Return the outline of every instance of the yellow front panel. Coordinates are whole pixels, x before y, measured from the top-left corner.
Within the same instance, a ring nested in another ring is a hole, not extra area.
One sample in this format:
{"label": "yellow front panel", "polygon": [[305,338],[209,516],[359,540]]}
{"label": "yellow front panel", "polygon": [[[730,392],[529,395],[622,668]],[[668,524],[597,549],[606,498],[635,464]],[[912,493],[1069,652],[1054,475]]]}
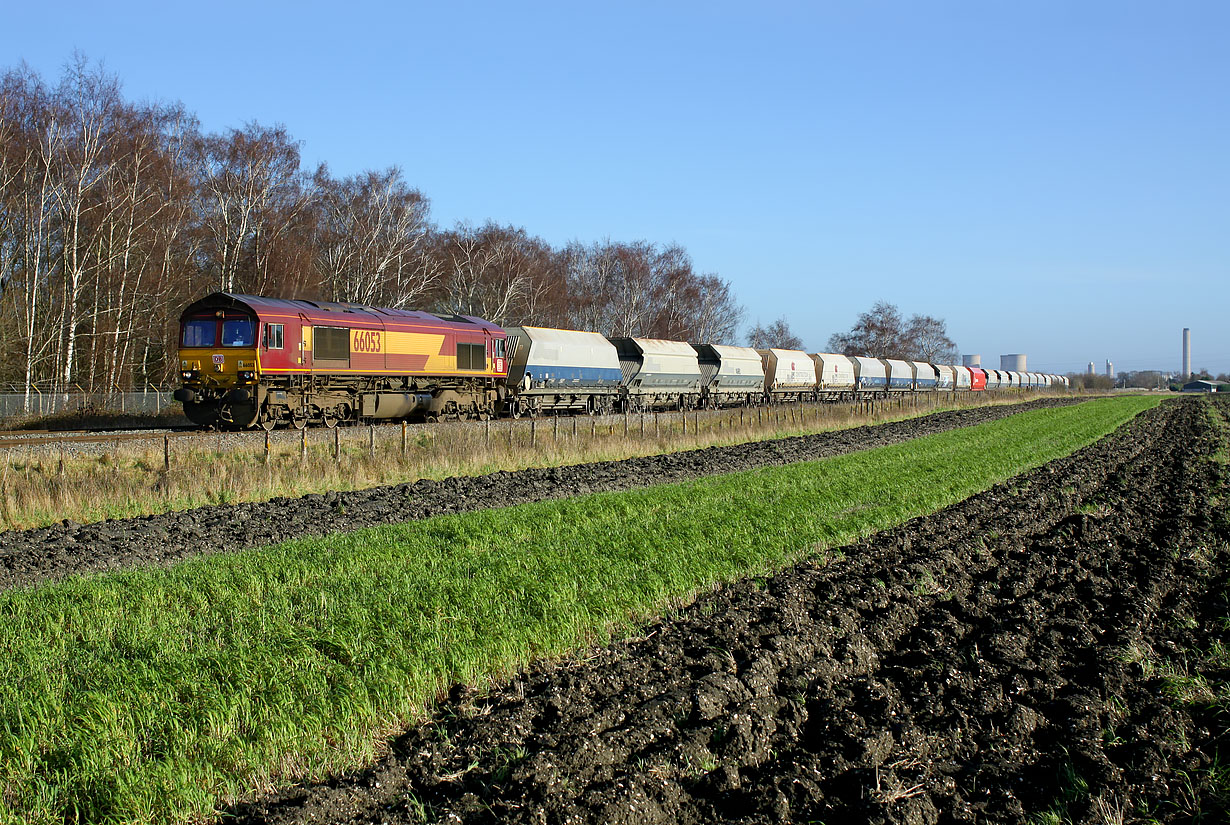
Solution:
{"label": "yellow front panel", "polygon": [[258,367],[256,349],[240,348],[184,348],[179,350],[181,370],[198,370],[202,383],[218,386],[229,386],[235,384],[238,370],[247,370],[256,371]]}

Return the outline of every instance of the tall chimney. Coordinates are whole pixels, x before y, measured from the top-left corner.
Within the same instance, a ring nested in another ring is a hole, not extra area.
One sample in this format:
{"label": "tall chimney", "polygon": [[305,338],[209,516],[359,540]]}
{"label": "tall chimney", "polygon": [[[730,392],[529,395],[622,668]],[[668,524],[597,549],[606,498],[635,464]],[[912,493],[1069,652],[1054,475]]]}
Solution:
{"label": "tall chimney", "polygon": [[1182,366],[1181,373],[1184,381],[1189,380],[1191,375],[1191,337],[1190,328],[1184,328],[1182,334]]}
{"label": "tall chimney", "polygon": [[1088,375],[1096,375],[1096,368],[1094,362],[1090,361],[1088,365],[1087,371]]}
{"label": "tall chimney", "polygon": [[1113,380],[1115,379],[1116,375],[1114,367],[1113,362],[1107,359],[1105,367],[1106,371],[1106,377],[1107,377]]}

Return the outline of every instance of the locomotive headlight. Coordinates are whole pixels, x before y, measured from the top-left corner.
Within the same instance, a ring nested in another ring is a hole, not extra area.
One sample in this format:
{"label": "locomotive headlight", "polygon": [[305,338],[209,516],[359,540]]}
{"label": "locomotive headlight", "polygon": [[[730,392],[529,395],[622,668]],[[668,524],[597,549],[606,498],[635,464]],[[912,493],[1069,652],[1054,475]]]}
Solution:
{"label": "locomotive headlight", "polygon": [[245,370],[237,373],[239,380],[248,381],[253,380],[253,372]]}
{"label": "locomotive headlight", "polygon": [[195,379],[199,377],[199,371],[194,369],[184,370],[181,372],[182,378],[186,380],[190,380]]}

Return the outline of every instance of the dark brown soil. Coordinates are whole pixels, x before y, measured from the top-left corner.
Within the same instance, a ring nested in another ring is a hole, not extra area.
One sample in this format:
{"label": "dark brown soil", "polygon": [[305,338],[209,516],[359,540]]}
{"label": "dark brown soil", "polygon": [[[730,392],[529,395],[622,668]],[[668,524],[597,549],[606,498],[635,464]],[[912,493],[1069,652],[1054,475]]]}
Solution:
{"label": "dark brown soil", "polygon": [[1051,398],[1018,405],[988,407],[945,412],[904,421],[808,436],[609,462],[447,479],[249,504],[203,507],[188,511],[84,525],[69,522],[46,528],[0,533],[0,589],[33,584],[55,578],[146,565],[168,564],[195,555],[240,550],[290,539],[417,519],[441,514],[489,508],[600,491],[621,490],[764,466],[816,459],[896,443],[922,436],[995,420],[1026,410],[1078,403],[1078,398]]}
{"label": "dark brown soil", "polygon": [[1208,458],[1220,445],[1203,400],[1187,399],[1152,410],[1097,444],[950,508],[846,548],[844,557],[825,566],[808,562],[768,579],[750,579],[719,589],[634,638],[567,662],[536,666],[488,693],[457,687],[429,718],[393,743],[391,755],[361,775],[301,789],[235,812],[242,823],[673,823],[1019,823],[1045,812],[1075,823],[1114,823],[1146,816],[1162,821],[1226,821],[1225,796],[1209,780],[1228,727],[1223,717],[1170,695],[1186,684],[1173,674],[1227,679],[1196,652],[1227,643],[1227,467]]}

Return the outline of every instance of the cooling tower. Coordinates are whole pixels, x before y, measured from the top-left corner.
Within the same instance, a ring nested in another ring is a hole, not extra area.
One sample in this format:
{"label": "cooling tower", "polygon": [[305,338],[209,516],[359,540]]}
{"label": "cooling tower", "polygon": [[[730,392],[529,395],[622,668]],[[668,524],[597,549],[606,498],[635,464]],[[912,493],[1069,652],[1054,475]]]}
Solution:
{"label": "cooling tower", "polygon": [[1027,372],[1027,358],[1026,354],[1007,354],[1001,356],[1000,360],[1001,364],[1000,369],[1003,371],[1013,371],[1023,373]]}

